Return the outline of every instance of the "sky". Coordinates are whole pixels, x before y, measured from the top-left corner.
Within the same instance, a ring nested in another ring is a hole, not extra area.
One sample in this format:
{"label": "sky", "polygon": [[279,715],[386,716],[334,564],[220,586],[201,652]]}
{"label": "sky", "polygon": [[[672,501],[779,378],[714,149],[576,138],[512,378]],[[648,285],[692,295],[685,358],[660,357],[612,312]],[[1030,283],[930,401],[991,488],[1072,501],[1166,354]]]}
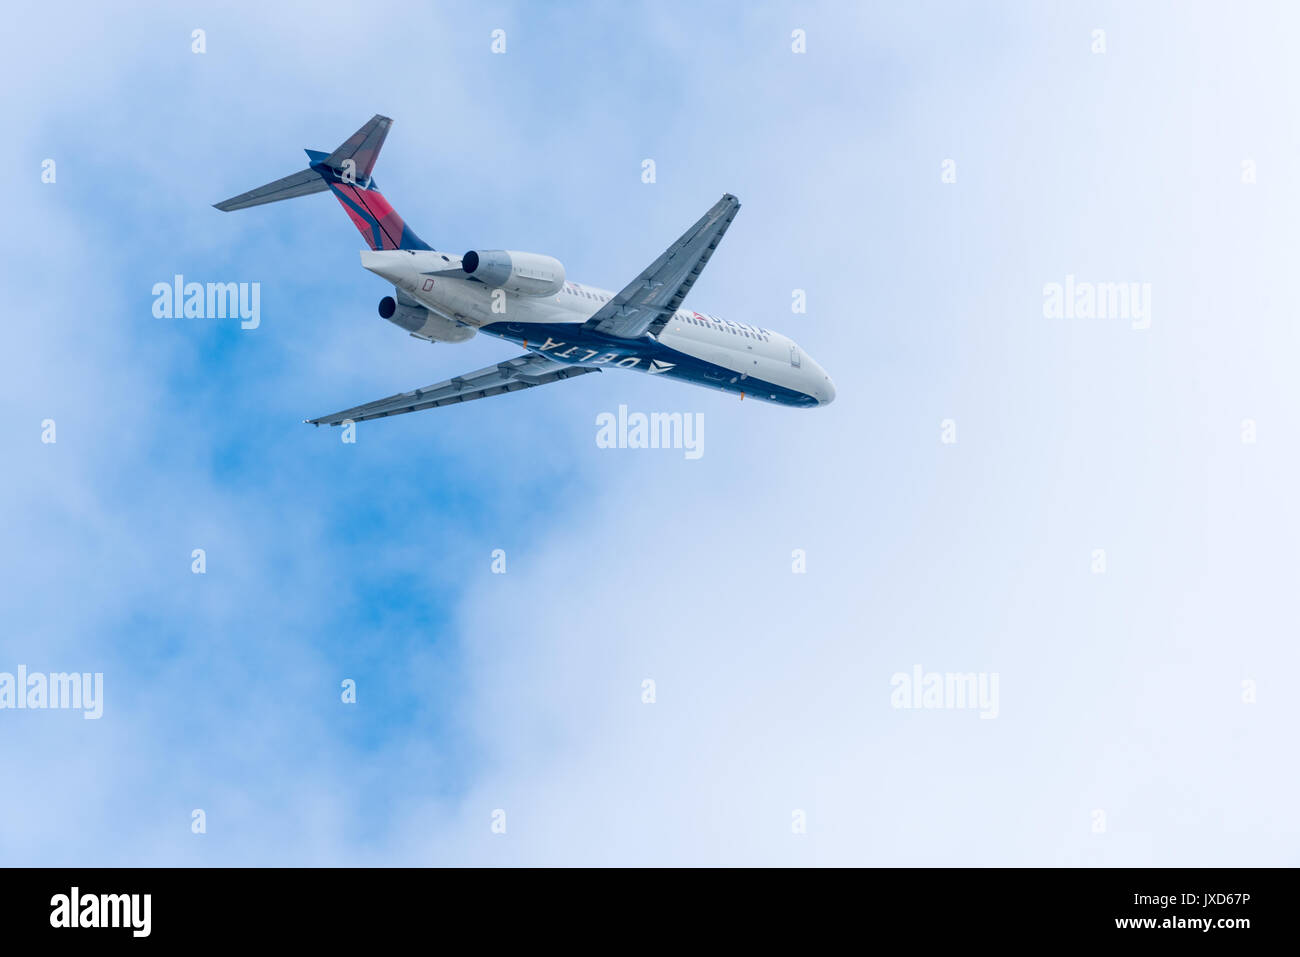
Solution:
{"label": "sky", "polygon": [[[0,672],[102,673],[103,711],[0,709],[0,865],[1009,865],[1088,866],[1295,865],[1296,725],[1298,527],[1294,264],[1300,253],[1296,45],[1300,13],[1285,3],[759,3],[724,11],[693,4],[312,4],[44,5],[15,12],[0,41],[13,216],[0,265],[4,313]],[[358,426],[355,444],[301,421],[508,359],[515,347],[483,335],[463,345],[419,343],[375,314],[386,285],[359,267],[360,236],[328,195],[224,214],[210,204],[303,168],[303,148],[331,150],[376,112],[395,118],[375,178],[415,232],[439,250],[524,249],[559,257],[574,280],[617,291],[727,191],[744,206],[684,305],[786,333],[828,370],[839,393],[833,406],[801,411],[617,372]],[[596,417],[619,408],[702,415],[705,453],[598,447]],[[188,280],[260,284],[260,324],[154,316],[154,284]],[[1142,316],[1053,315],[1046,289],[1131,282],[1150,302]],[[979,675],[997,706],[900,707],[900,683],[914,676]]]}

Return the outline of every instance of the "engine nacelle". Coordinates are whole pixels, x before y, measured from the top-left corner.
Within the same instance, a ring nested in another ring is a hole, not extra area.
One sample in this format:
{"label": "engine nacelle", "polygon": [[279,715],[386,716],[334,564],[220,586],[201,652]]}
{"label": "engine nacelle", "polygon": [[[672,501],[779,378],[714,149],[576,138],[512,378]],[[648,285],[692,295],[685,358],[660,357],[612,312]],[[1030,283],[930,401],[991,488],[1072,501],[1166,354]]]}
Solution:
{"label": "engine nacelle", "polygon": [[542,297],[557,293],[564,287],[565,273],[563,265],[553,257],[525,252],[493,250],[479,252],[471,250],[462,256],[462,270],[492,288],[501,288],[523,296]]}
{"label": "engine nacelle", "polygon": [[415,335],[437,341],[453,343],[464,342],[476,335],[477,330],[472,327],[462,326],[434,313],[422,306],[399,303],[392,297],[383,297],[378,306],[379,315]]}

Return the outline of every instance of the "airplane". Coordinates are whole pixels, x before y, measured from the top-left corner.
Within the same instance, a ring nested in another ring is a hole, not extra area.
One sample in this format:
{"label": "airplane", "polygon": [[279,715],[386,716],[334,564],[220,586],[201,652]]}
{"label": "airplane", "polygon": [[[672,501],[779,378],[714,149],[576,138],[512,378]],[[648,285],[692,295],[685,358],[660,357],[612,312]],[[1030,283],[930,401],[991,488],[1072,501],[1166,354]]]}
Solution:
{"label": "airplane", "polygon": [[504,250],[471,250],[460,256],[434,249],[416,235],[380,192],[371,174],[393,120],[377,114],[331,153],[308,150],[309,167],[214,205],[226,212],[331,190],[370,248],[361,252],[361,266],[393,284],[394,294],[379,301],[378,314],[421,340],[459,344],[482,332],[522,346],[524,354],[476,371],[307,421],[312,425],[354,423],[490,397],[610,369],[624,369],[674,379],[772,403],[802,408],[826,405],[835,399],[835,389],[827,373],[791,339],[771,330],[680,308],[741,205],[728,193],[631,282],[617,292],[570,281],[561,262],[548,255]]}

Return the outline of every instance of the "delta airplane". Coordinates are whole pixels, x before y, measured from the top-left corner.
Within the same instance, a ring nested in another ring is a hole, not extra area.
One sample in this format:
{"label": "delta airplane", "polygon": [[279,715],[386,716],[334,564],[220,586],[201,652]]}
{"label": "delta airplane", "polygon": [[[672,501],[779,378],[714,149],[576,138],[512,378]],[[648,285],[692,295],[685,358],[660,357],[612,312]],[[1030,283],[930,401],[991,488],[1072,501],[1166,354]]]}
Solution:
{"label": "delta airplane", "polygon": [[394,295],[381,299],[378,314],[421,340],[460,344],[481,331],[524,347],[523,355],[438,383],[306,421],[315,425],[364,421],[489,397],[613,368],[643,372],[788,406],[811,407],[832,403],[836,391],[827,373],[789,338],[767,329],[681,308],[682,303],[741,206],[734,196],[727,194],[625,288],[617,293],[567,280],[562,262],[547,255],[501,250],[473,250],[458,256],[436,250],[417,237],[379,191],[371,173],[393,120],[378,114],[330,154],[307,149],[310,167],[215,205],[222,212],[331,190],[371,248],[361,251],[361,265],[394,285]]}

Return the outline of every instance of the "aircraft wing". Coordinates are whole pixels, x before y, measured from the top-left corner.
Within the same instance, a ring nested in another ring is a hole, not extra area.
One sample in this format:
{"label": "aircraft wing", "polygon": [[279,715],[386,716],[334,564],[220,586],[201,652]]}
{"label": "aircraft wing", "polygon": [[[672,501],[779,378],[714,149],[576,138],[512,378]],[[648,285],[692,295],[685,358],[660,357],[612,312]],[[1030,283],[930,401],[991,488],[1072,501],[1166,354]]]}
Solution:
{"label": "aircraft wing", "polygon": [[633,281],[607,303],[584,324],[584,328],[620,338],[638,339],[648,331],[657,334],[676,311],[708,261],[740,207],[739,200],[726,193],[709,211]]}
{"label": "aircraft wing", "polygon": [[357,422],[465,402],[541,385],[601,370],[597,367],[576,366],[555,361],[538,354],[530,352],[486,368],[455,377],[449,380],[361,405],[330,415],[304,421],[314,425],[338,425],[347,420]]}

